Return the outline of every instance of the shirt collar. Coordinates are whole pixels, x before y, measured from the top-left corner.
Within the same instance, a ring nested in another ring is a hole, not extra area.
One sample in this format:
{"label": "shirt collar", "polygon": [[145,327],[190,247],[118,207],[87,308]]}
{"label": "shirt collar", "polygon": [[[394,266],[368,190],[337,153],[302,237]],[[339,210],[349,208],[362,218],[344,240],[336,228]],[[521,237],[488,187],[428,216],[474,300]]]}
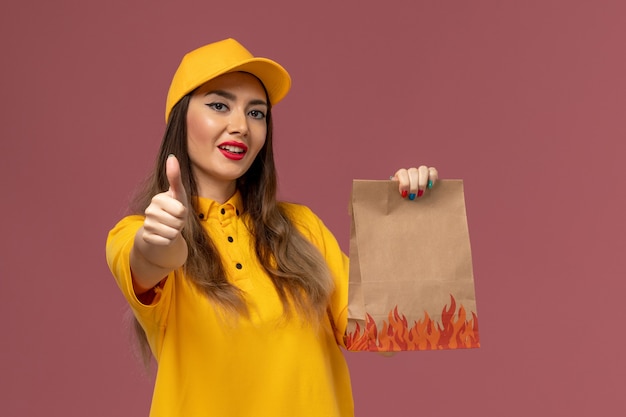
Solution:
{"label": "shirt collar", "polygon": [[243,211],[243,203],[241,195],[238,190],[229,200],[222,204],[210,199],[202,197],[195,197],[196,210],[196,214],[200,220],[206,221],[209,217],[220,218],[234,216],[239,216]]}

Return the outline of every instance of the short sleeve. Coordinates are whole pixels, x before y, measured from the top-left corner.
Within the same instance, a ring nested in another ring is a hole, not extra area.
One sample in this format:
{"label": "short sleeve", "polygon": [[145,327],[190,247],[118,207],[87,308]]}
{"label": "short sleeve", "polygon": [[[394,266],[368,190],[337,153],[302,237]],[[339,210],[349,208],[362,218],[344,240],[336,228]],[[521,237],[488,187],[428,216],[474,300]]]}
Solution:
{"label": "short sleeve", "polygon": [[134,291],[130,266],[130,253],[134,243],[134,239],[137,232],[143,224],[144,216],[133,215],[123,218],[109,233],[106,244],[106,260],[118,286],[147,335],[150,346],[155,354],[160,351],[159,341],[165,329],[166,320],[173,289],[173,282],[175,278],[175,272],[170,273],[163,286],[155,289],[155,296],[149,305],[143,304],[137,297]]}

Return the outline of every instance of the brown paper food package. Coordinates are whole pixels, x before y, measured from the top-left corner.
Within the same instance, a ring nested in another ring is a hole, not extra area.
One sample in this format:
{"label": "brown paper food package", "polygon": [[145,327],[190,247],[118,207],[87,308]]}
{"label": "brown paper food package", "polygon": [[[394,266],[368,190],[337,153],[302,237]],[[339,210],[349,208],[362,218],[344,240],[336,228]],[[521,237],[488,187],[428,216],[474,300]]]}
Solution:
{"label": "brown paper food package", "polygon": [[350,245],[350,270],[348,324],[345,340],[347,348],[352,351],[397,351],[475,348],[480,347],[471,251],[462,180],[439,180],[433,188],[414,200],[403,199],[398,192],[398,182],[392,181],[354,180],[350,209],[352,219]]}

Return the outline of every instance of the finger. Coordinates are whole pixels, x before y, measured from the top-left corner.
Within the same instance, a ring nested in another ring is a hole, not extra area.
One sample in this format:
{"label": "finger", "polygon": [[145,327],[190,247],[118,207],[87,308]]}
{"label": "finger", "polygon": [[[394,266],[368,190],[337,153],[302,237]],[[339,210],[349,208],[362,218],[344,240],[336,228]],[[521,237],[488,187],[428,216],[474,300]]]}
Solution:
{"label": "finger", "polygon": [[150,219],[163,224],[181,229],[186,217],[187,209],[182,203],[171,196],[169,191],[158,194],[152,198],[151,203],[145,210],[145,214],[146,218]]}
{"label": "finger", "polygon": [[429,175],[429,170],[427,166],[420,166],[418,169],[418,191],[417,196],[420,197],[422,196],[426,188],[427,188]]}
{"label": "finger", "polygon": [[419,177],[419,172],[417,168],[408,168],[408,174],[410,182],[409,187],[409,199],[413,201],[418,193]]}
{"label": "finger", "polygon": [[167,245],[173,242],[181,233],[177,230],[172,228],[168,228],[163,225],[158,225],[157,224],[158,228],[151,227],[151,226],[148,222],[144,222],[144,232],[142,236],[145,241],[152,244],[159,245]]}
{"label": "finger", "polygon": [[169,191],[171,196],[185,205],[186,205],[186,193],[182,181],[179,163],[177,159],[174,155],[170,154],[166,161],[166,175],[168,180],[169,186]]}
{"label": "finger", "polygon": [[395,173],[393,178],[398,181],[398,188],[400,193],[403,198],[406,198],[409,194],[410,179],[409,178],[408,171],[405,169],[400,169]]}
{"label": "finger", "polygon": [[429,172],[428,179],[428,183],[427,187],[430,189],[432,188],[439,178],[437,169],[433,167],[429,167],[431,168],[428,168]]}
{"label": "finger", "polygon": [[186,209],[180,202],[174,199],[165,192],[154,197],[152,202],[145,211],[145,217],[143,227],[144,232],[143,237],[146,242],[160,245],[167,244],[174,241],[180,233],[184,226]]}

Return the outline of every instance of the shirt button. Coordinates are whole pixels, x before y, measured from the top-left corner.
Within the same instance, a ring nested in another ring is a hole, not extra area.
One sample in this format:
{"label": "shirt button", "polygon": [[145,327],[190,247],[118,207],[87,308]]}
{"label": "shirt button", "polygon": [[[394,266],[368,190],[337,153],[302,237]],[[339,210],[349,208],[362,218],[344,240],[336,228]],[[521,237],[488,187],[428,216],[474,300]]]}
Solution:
{"label": "shirt button", "polygon": [[225,214],[225,210],[223,207],[220,212],[221,212],[222,216],[223,215]]}
{"label": "shirt button", "polygon": [[237,263],[236,266],[237,269],[242,269],[242,265],[241,263]]}
{"label": "shirt button", "polygon": [[232,243],[234,240],[231,236],[228,236],[228,241]]}
{"label": "shirt button", "polygon": [[204,214],[202,213],[201,213],[198,215],[200,219],[203,219],[204,218]]}

